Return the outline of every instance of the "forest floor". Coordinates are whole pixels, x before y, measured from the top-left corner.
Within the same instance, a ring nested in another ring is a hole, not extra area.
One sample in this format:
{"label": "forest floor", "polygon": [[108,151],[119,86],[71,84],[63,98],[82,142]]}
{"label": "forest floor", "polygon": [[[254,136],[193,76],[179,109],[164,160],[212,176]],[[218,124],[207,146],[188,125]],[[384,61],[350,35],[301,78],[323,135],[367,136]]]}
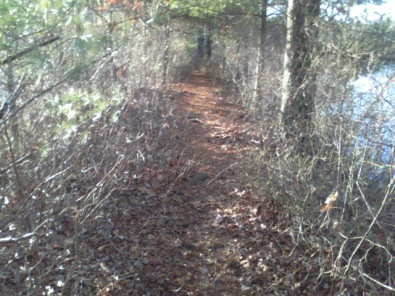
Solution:
{"label": "forest floor", "polygon": [[[247,123],[243,109],[229,100],[228,95],[208,74],[196,71],[189,73],[183,82],[169,85],[175,107],[173,115],[180,120],[172,128],[172,136],[167,145],[174,148],[177,159],[169,163],[168,167],[147,169],[138,186],[113,198],[106,205],[105,216],[111,217],[111,239],[103,239],[98,229],[96,238],[87,241],[89,252],[80,250],[81,264],[100,271],[90,281],[102,290],[102,295],[171,295],[285,295],[295,288],[295,276],[286,272],[283,268],[291,271],[295,258],[284,258],[283,254],[291,249],[291,239],[274,228],[277,212],[269,202],[265,204],[265,198],[254,193],[253,187],[243,176],[243,163],[255,146],[253,125]],[[178,170],[177,177],[170,182],[165,181],[171,170]]]}

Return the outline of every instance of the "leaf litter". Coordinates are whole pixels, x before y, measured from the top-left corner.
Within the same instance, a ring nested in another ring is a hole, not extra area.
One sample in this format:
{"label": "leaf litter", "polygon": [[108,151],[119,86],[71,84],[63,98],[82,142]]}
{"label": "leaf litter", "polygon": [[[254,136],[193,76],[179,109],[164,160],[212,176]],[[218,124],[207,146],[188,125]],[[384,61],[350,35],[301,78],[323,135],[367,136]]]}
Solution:
{"label": "leaf litter", "polygon": [[95,258],[98,272],[91,281],[96,283],[103,295],[117,293],[124,295],[229,295],[259,295],[263,293],[275,295],[293,294],[298,286],[298,275],[291,274],[293,260],[284,261],[284,253],[292,249],[292,238],[276,227],[278,211],[265,199],[256,195],[249,184],[243,184],[240,180],[242,157],[251,150],[254,134],[243,119],[241,107],[228,102],[218,96],[222,91],[220,87],[216,87],[209,76],[195,71],[186,82],[173,84],[169,88],[176,104],[175,116],[186,123],[175,129],[168,145],[175,147],[174,158],[170,159],[167,167],[147,168],[137,181],[134,191],[114,193],[104,209],[104,215],[110,225],[107,233],[87,242],[91,254],[84,258]]}
{"label": "leaf litter", "polygon": [[[44,273],[58,279],[58,287],[51,285],[51,291],[55,289],[64,295],[100,295],[287,295],[307,293],[303,287],[306,274],[298,273],[299,260],[297,255],[300,250],[294,249],[294,238],[278,225],[280,213],[274,203],[254,190],[254,185],[242,178],[244,157],[254,149],[253,142],[257,134],[245,119],[242,108],[233,103],[209,75],[194,71],[185,82],[170,84],[166,90],[173,99],[175,107],[171,121],[165,124],[172,129],[167,143],[158,143],[157,147],[170,151],[155,163],[155,147],[150,148],[149,154],[140,152],[142,159],[154,159],[137,175],[126,173],[123,180],[128,185],[113,188],[107,193],[107,197],[92,212],[91,219],[87,219],[78,236],[73,238],[73,233],[77,233],[73,219],[78,220],[78,215],[69,212],[60,223],[64,232],[56,234],[61,237],[69,237],[68,244],[53,243],[50,252],[53,256],[64,256],[62,267],[48,264]],[[74,288],[69,293],[65,287],[71,283]],[[145,136],[141,136],[138,141],[145,143]],[[129,163],[131,170],[135,167],[135,163]],[[83,183],[78,190],[83,191]]]}

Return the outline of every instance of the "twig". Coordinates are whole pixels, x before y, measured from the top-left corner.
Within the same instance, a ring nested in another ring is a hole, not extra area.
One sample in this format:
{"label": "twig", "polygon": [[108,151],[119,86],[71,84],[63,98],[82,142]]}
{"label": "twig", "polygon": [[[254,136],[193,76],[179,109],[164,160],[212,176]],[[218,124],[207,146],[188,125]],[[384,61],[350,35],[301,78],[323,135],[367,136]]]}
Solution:
{"label": "twig", "polygon": [[35,232],[30,232],[25,234],[20,237],[13,237],[9,236],[4,238],[0,238],[0,243],[6,243],[17,242],[28,239],[34,236],[35,234]]}
{"label": "twig", "polygon": [[395,178],[393,178],[390,183],[387,187],[387,192],[377,213],[373,219],[366,232],[354,250],[350,257],[344,273],[345,276],[348,272],[352,262],[352,260],[370,232],[384,208],[384,207],[388,200],[390,195],[394,189],[393,186],[395,179]]}
{"label": "twig", "polygon": [[38,98],[51,91],[58,86],[62,84],[68,80],[70,78],[68,77],[65,78],[59,81],[55,84],[49,87],[38,94],[29,99],[21,106],[14,111],[5,118],[4,117],[0,123],[0,124],[4,124],[6,122],[11,118],[17,115],[20,111],[26,107],[31,103]]}
{"label": "twig", "polygon": [[[4,168],[0,168],[0,175],[6,173],[9,169],[13,167],[14,164],[12,164],[8,165],[8,166]],[[22,162],[28,158],[33,154],[31,153],[27,155],[26,155],[15,161],[15,164],[18,164]]]}
{"label": "twig", "polygon": [[37,231],[50,220],[52,219],[50,218],[49,218],[45,220],[39,225],[31,232],[25,234],[19,237],[13,237],[9,236],[4,238],[0,238],[0,243],[4,243],[17,242],[28,239],[36,235],[37,235]]}
{"label": "twig", "polygon": [[378,285],[389,290],[393,292],[395,292],[395,288],[392,287],[382,283],[373,278],[366,274],[367,273],[362,272],[363,277],[364,276]]}
{"label": "twig", "polygon": [[14,105],[15,100],[17,99],[22,91],[23,82],[24,82],[26,76],[27,75],[23,74],[20,80],[16,89],[10,97],[6,99],[6,100],[0,110],[0,119],[2,119],[8,112],[12,111],[12,109]]}
{"label": "twig", "polygon": [[[72,77],[72,74],[67,75],[67,76],[60,80],[56,83],[47,88],[31,98],[24,102],[25,103],[7,116],[8,117],[2,118],[0,116],[0,124],[3,124],[15,116],[22,110],[25,108],[34,101],[62,84],[67,81]],[[100,61],[104,58],[112,54],[108,53],[103,56],[97,59],[90,63],[87,67],[92,65]]]}
{"label": "twig", "polygon": [[[11,157],[12,165],[15,175],[16,186],[17,191],[22,199],[26,202],[27,198],[23,188],[23,185],[16,162],[16,158],[12,145],[11,140],[8,134],[7,129],[8,128],[4,127],[4,135],[8,144]],[[28,224],[29,231],[33,231],[32,226],[28,218],[27,220]],[[19,211],[18,209],[17,215],[19,215]]]}
{"label": "twig", "polygon": [[224,169],[211,179],[207,184],[207,186],[209,185],[217,178],[223,173],[227,170],[238,164],[238,162],[237,162],[233,164],[232,164]]}

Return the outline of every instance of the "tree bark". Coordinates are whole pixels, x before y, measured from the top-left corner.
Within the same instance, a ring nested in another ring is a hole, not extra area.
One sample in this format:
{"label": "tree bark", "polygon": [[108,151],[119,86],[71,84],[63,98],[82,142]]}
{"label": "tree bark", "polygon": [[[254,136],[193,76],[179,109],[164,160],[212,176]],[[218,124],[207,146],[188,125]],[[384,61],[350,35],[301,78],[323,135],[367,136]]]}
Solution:
{"label": "tree bark", "polygon": [[283,78],[280,120],[280,124],[283,130],[283,135],[287,138],[293,138],[299,143],[305,145],[310,136],[313,127],[312,122],[314,110],[314,100],[316,92],[316,75],[314,70],[313,61],[314,51],[318,33],[316,22],[319,16],[320,10],[320,0],[289,0],[287,14],[287,32],[286,47],[284,59],[284,74]]}
{"label": "tree bark", "polygon": [[254,105],[258,97],[258,93],[260,88],[260,74],[261,74],[264,67],[263,51],[265,43],[266,34],[267,20],[267,12],[268,0],[262,0],[261,5],[261,13],[260,28],[259,45],[257,55],[257,60],[255,78],[253,90],[253,103]]}
{"label": "tree bark", "polygon": [[167,79],[170,60],[170,28],[170,21],[168,20],[165,25],[165,42],[163,56],[163,66],[162,81],[162,85],[164,85],[167,83]]}

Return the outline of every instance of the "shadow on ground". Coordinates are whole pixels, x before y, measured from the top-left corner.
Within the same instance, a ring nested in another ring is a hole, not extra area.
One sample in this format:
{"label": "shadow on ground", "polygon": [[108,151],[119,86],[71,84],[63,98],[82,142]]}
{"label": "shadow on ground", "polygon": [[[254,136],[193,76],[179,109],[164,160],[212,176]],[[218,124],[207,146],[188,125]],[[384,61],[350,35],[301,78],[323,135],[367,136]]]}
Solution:
{"label": "shadow on ground", "polygon": [[[242,160],[253,148],[251,127],[243,121],[244,111],[224,95],[223,91],[207,74],[192,72],[186,81],[169,85],[167,90],[176,107],[172,112],[171,135],[166,146],[173,147],[176,157],[164,168],[153,168],[146,171],[142,182],[129,189],[118,192],[107,202],[103,215],[113,223],[96,230],[97,235],[87,240],[85,252],[81,257],[82,265],[90,266],[95,259],[100,270],[104,278],[91,280],[107,295],[194,295],[236,295],[267,292],[272,280],[271,270],[276,264],[273,254],[282,252],[281,242],[272,240],[273,233],[267,229],[275,214],[262,209],[262,199],[254,195],[242,178]],[[164,175],[172,175],[171,181]]]}

